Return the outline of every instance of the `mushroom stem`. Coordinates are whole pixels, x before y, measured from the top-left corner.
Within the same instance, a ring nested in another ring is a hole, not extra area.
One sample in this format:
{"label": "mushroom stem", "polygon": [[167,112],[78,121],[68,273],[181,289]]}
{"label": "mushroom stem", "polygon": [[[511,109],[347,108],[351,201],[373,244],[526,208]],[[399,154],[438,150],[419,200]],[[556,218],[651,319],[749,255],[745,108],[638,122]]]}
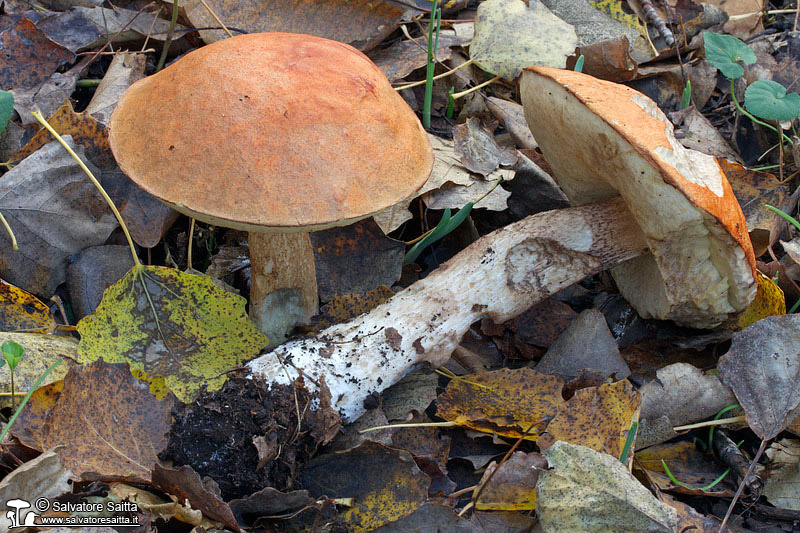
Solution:
{"label": "mushroom stem", "polygon": [[270,344],[274,346],[283,342],[290,331],[297,325],[307,325],[318,310],[318,295],[313,251],[308,232],[282,233],[272,233],[250,232],[248,237],[251,263],[251,280],[250,317],[255,323],[270,339]]}
{"label": "mushroom stem", "polygon": [[557,291],[594,274],[643,254],[648,248],[640,229],[622,200],[616,198],[604,202],[534,215],[482,237],[425,278],[404,290],[379,307],[346,323],[335,325],[311,337],[293,340],[250,362],[249,369],[270,383],[290,383],[302,373],[307,387],[314,390],[322,377],[332,396],[332,404],[346,420],[354,420],[364,411],[363,402],[367,396],[391,386],[422,361],[437,367],[446,361],[472,323],[485,316],[501,323],[514,317]]}

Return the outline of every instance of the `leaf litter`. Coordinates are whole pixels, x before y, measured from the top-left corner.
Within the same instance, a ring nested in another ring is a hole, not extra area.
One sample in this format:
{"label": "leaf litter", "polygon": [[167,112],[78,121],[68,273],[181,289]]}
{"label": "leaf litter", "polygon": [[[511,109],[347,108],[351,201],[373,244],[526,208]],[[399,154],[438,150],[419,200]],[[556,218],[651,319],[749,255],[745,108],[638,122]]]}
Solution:
{"label": "leaf litter", "polygon": [[[502,176],[504,182],[477,206],[459,229],[426,252],[425,264],[438,264],[477,237],[542,208],[562,208],[567,204],[523,119],[514,84],[499,81],[451,104],[447,96],[498,74],[510,80],[531,64],[575,65],[584,53],[584,72],[629,83],[655,98],[664,111],[676,111],[687,71],[698,107],[683,111],[682,144],[745,164],[745,168],[720,160],[744,209],[754,247],[769,275],[758,275],[758,296],[727,333],[705,336],[646,321],[612,308],[614,286],[603,275],[557,296],[569,319],[552,302],[510,322],[474,328],[442,373],[450,380],[443,392],[436,389],[436,376],[421,368],[398,390],[364,399],[379,420],[429,421],[423,412],[435,397],[439,416],[460,426],[384,430],[381,448],[369,434],[330,449],[350,450],[333,456],[318,446],[334,437],[339,421],[322,400],[305,397],[301,380],[274,397],[237,378],[220,389],[234,370],[263,350],[268,340],[246,321],[244,299],[215,287],[207,279],[156,265],[184,265],[194,244],[194,267],[214,272],[247,297],[248,261],[236,250],[234,267],[218,268],[225,231],[208,227],[190,237],[187,222],[127,181],[108,151],[104,125],[122,91],[138,78],[153,71],[152,52],[116,52],[129,39],[142,39],[160,50],[170,28],[168,12],[79,7],[53,15],[16,14],[16,2],[7,2],[0,32],[7,54],[1,63],[15,108],[0,144],[13,170],[2,175],[0,209],[21,243],[22,255],[1,251],[2,295],[3,337],[25,346],[14,393],[24,393],[53,360],[81,361],[70,372],[65,364],[36,390],[9,433],[36,449],[5,443],[27,462],[5,478],[14,490],[39,495],[23,478],[119,476],[141,484],[136,488],[115,482],[106,498],[137,500],[143,516],[207,527],[277,526],[285,521],[311,525],[322,519],[357,530],[401,531],[436,524],[459,531],[522,530],[520,510],[535,512],[546,531],[715,529],[710,503],[729,498],[749,465],[745,458],[721,484],[702,491],[724,466],[716,456],[698,449],[682,428],[739,403],[768,458],[754,469],[765,482],[763,501],[782,509],[796,509],[796,401],[793,315],[783,315],[800,295],[797,238],[765,204],[796,214],[796,183],[788,169],[753,171],[758,156],[791,169],[795,163],[790,145],[773,148],[754,136],[760,126],[734,132],[729,93],[710,68],[702,67],[703,46],[692,40],[718,13],[690,2],[675,6],[685,31],[679,38],[682,66],[666,58],[663,36],[636,4],[633,14],[618,2],[594,2],[593,18],[555,2],[489,1],[478,6],[447,1],[436,61],[436,74],[465,63],[464,48],[485,72],[464,70],[433,83],[433,142],[437,160],[432,179],[408,205],[395,206],[376,221],[393,243],[371,229],[319,242],[336,250],[322,274],[332,299],[313,323],[320,328],[347,321],[381,303],[428,272],[412,264],[401,269],[403,245],[428,229],[428,216],[475,201]],[[430,3],[388,2],[378,10],[365,1],[290,8],[269,0],[244,7],[214,0],[210,11],[198,2],[188,3],[184,23],[202,26],[201,37],[209,42],[227,36],[211,12],[236,31],[248,28],[328,35],[369,52],[398,86],[419,79],[427,62],[424,30]],[[79,283],[93,286],[95,303],[77,311],[83,297],[76,284],[63,284],[68,266],[90,247],[119,243],[109,236],[116,225],[76,169],[53,176],[59,148],[33,126],[28,110],[41,107],[61,134],[69,133],[97,169],[152,266],[135,266],[125,279],[110,285],[97,310],[92,310],[105,286],[91,271]],[[790,38],[772,36],[772,49],[753,43],[758,63],[741,70],[784,83],[794,64]],[[750,96],[769,88],[766,113],[797,107],[789,95],[767,82],[750,86]],[[621,462],[634,455],[662,492],[652,496]],[[115,46],[112,62],[76,62],[75,52],[99,50],[110,36]],[[202,44],[177,25],[171,53]],[[15,171],[52,180],[26,191],[14,182]],[[132,442],[150,449],[130,463],[114,455]],[[400,91],[411,107],[422,113],[424,87]],[[780,521],[756,508],[738,522]],[[80,345],[64,336],[73,322],[90,312],[78,325]],[[172,410],[170,391],[197,408]],[[726,2],[727,13],[750,13],[744,2]],[[82,490],[53,483],[47,497]],[[108,432],[137,427],[126,444]],[[753,58],[743,48],[726,69]],[[69,20],[95,20],[70,34]],[[743,447],[752,454],[758,442],[746,432]],[[571,318],[593,307],[595,322]],[[758,23],[735,30],[738,37],[751,36]],[[79,76],[101,87],[74,89]],[[537,363],[550,357],[567,375]],[[719,443],[739,424],[712,433]],[[172,504],[150,492],[156,489],[179,500]],[[31,38],[28,50],[14,40],[20,35]],[[178,457],[174,471],[157,465]],[[660,468],[663,457],[679,484]],[[20,206],[29,207],[34,216],[17,216]],[[393,339],[393,317],[382,326]],[[690,438],[709,434],[704,428],[691,430]],[[471,487],[463,497],[442,497]],[[656,17],[671,16],[655,4]],[[596,329],[605,318],[610,333]],[[712,366],[720,354],[718,378]]]}

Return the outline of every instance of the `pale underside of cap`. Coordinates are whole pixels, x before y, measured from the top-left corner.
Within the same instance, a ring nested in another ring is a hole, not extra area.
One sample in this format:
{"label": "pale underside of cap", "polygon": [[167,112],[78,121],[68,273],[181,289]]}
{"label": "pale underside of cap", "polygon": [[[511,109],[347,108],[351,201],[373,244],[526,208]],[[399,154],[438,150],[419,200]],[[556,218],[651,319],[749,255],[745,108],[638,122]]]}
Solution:
{"label": "pale underside of cap", "polygon": [[695,327],[716,327],[741,312],[754,297],[756,288],[754,258],[743,214],[724,174],[713,157],[681,147],[674,137],[671,123],[650,99],[627,87],[573,72],[534,66],[522,73],[521,94],[527,121],[559,184],[575,206],[622,195],[645,235],[651,252],[611,270],[623,296],[646,318],[668,319]]}
{"label": "pale underside of cap", "polygon": [[125,92],[110,120],[109,139],[120,168],[142,188],[186,214],[213,224],[255,231],[308,231],[353,222],[412,195],[426,180],[433,164],[430,143],[416,116],[369,58],[348,45],[308,35],[265,33],[233,37],[195,50],[160,72],[137,82]]}

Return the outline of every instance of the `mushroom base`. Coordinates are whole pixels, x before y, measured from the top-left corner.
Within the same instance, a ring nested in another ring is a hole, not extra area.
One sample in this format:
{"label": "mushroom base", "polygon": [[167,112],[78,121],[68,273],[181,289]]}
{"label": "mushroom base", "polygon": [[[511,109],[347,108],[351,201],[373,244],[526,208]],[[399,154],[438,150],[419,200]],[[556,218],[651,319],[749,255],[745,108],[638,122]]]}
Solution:
{"label": "mushroom base", "polygon": [[318,295],[313,251],[308,233],[264,233],[250,232],[249,237],[251,268],[250,316],[258,328],[269,337],[272,346],[282,343],[295,326],[310,324],[310,318],[318,312]]}

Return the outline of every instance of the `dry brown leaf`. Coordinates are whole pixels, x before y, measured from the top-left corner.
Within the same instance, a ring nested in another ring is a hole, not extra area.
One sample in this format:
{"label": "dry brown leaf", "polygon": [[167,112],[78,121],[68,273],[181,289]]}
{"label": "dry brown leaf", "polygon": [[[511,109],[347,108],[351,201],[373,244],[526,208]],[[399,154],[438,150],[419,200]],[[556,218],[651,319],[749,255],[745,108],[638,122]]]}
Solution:
{"label": "dry brown leaf", "polygon": [[483,488],[474,507],[478,510],[510,511],[515,510],[533,510],[536,506],[536,494],[535,489],[540,471],[549,467],[545,457],[537,453],[528,453],[516,451],[507,460],[498,464],[494,461],[486,468],[480,484]]}
{"label": "dry brown leaf", "polygon": [[[652,481],[662,490],[668,490],[684,494],[722,498],[732,498],[736,488],[730,477],[726,477],[721,482],[704,491],[699,488],[709,485],[724,472],[725,466],[711,454],[702,452],[693,441],[685,441],[656,445],[636,453],[636,461],[633,466],[640,466],[647,470],[648,479]],[[676,479],[694,489],[688,488],[674,484],[666,473],[661,462],[662,460],[666,463],[670,471]]]}
{"label": "dry brown leaf", "polygon": [[7,90],[33,87],[45,82],[59,66],[75,61],[75,54],[50,39],[27,18],[21,18],[17,22],[6,27],[0,33],[0,48],[3,52],[0,56],[0,89]]}
{"label": "dry brown leaf", "polygon": [[172,423],[171,411],[174,404],[174,396],[160,402],[148,391],[148,384],[133,377],[127,364],[110,364],[98,361],[88,365],[75,365],[64,379],[64,387],[55,405],[46,416],[44,424],[37,428],[29,427],[29,434],[22,440],[26,445],[39,449],[63,445],[59,452],[65,466],[78,476],[84,473],[93,472],[147,482],[153,465],[157,462],[157,455],[167,444],[166,435]]}

